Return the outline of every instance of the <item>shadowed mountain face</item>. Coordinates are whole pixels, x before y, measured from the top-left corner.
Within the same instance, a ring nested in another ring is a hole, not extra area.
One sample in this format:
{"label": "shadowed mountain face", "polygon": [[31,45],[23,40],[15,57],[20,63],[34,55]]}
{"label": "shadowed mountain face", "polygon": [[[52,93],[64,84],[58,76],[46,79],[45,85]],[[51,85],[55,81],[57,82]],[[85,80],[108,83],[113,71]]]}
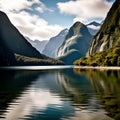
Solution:
{"label": "shadowed mountain face", "polygon": [[51,38],[43,50],[42,53],[50,57],[56,58],[57,57],[57,53],[58,49],[63,42],[67,33],[68,33],[68,29],[63,29],[65,30],[62,30],[59,34],[54,37]]}
{"label": "shadowed mountain face", "polygon": [[82,59],[76,61],[75,64],[80,65],[84,65],[101,66],[120,66],[120,1],[118,0],[116,0],[108,13],[106,18],[99,31],[98,32],[94,37],[90,49],[89,47],[88,56],[86,58],[82,58]]}
{"label": "shadowed mountain face", "polygon": [[58,57],[60,58],[57,58],[65,62],[65,64],[73,64],[74,61],[79,58],[85,56],[86,53],[89,47],[91,39],[92,39],[92,35],[89,32],[87,27],[83,24],[79,22],[76,22],[69,30],[67,35],[66,36],[64,41],[62,45],[59,47],[58,52]]}
{"label": "shadowed mountain face", "polygon": [[[23,64],[24,65],[26,65],[26,63],[30,63],[29,66],[32,62],[32,60],[38,64],[40,64],[40,60],[37,59],[43,59],[47,60],[48,59],[47,63],[45,61],[45,64],[54,64],[54,63],[57,64],[57,61],[47,57],[46,56],[41,54],[33,47],[32,46],[24,37],[12,24],[6,14],[0,11],[0,64],[1,66],[6,65],[17,65],[15,64],[19,65],[19,62]],[[17,54],[17,55],[21,56],[25,56],[28,57],[27,61],[24,60],[26,59],[22,59],[21,61],[19,61],[19,57],[17,56],[18,57],[14,56]],[[31,58],[36,58],[36,60],[35,61]]]}
{"label": "shadowed mountain face", "polygon": [[3,41],[3,42],[5,46],[5,47],[9,48],[9,49],[11,52],[26,56],[31,57],[35,57],[39,58],[40,57],[44,58],[44,56],[43,56],[37,51],[35,51],[37,50],[30,45],[32,44],[29,44],[23,36],[11,23],[8,18],[6,14],[2,12],[0,12],[0,36],[2,37],[1,41]]}

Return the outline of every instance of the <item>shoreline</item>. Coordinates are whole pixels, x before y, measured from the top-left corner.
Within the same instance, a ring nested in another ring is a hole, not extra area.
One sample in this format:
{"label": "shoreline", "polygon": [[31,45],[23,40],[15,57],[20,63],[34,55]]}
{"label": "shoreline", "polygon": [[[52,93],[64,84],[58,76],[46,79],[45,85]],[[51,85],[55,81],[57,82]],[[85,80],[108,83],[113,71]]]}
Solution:
{"label": "shoreline", "polygon": [[91,66],[74,66],[73,68],[88,69],[94,69],[107,70],[120,70],[120,67],[116,66],[97,66],[95,67]]}
{"label": "shoreline", "polygon": [[94,69],[101,70],[120,70],[120,67],[118,66],[83,66],[69,65],[59,65],[55,66],[8,66],[0,67],[1,70],[9,69],[10,70],[48,70],[52,69],[50,70],[55,69],[66,69],[70,68],[77,69],[91,69],[96,70]]}

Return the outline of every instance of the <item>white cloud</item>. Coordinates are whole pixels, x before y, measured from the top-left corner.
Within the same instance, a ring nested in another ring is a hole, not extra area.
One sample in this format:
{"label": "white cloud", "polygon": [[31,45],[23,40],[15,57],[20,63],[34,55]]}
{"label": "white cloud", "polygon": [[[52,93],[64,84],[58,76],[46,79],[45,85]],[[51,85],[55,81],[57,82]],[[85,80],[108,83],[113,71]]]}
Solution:
{"label": "white cloud", "polygon": [[14,13],[12,13],[8,15],[13,24],[18,28],[21,33],[23,33],[23,35],[27,36],[32,39],[35,40],[35,39],[42,40],[47,40],[52,37],[59,33],[59,32],[64,28],[58,25],[49,25],[48,22],[41,18],[40,18],[36,15],[30,15],[29,13],[25,12],[20,12],[19,14],[17,13],[12,14]]}
{"label": "white cloud", "polygon": [[41,1],[37,0],[11,0],[13,1],[7,0],[0,0],[0,9],[3,10],[3,11],[8,13],[9,12],[14,11],[19,12],[20,10],[27,9],[31,9],[32,10],[31,6],[35,4],[37,5],[35,9],[36,10],[42,13],[47,10],[49,11],[49,10]]}
{"label": "white cloud", "polygon": [[[25,8],[29,8],[33,3],[33,0],[32,1],[24,0],[11,0],[13,1],[7,0],[0,0],[0,9],[3,10],[3,11],[9,13],[7,12],[14,11],[19,12],[21,10]],[[36,0],[34,1],[38,2]]]}
{"label": "white cloud", "polygon": [[106,15],[112,4],[113,3],[108,2],[105,0],[74,0],[76,1],[61,2],[57,3],[57,5],[61,13],[67,14],[69,15],[73,15],[75,16],[74,23],[77,20],[81,20],[83,23],[86,19],[95,18],[105,18]]}
{"label": "white cloud", "polygon": [[[28,9],[32,11],[32,12],[37,11],[40,13],[44,13],[45,11],[52,12],[54,12],[51,9],[47,8],[45,4],[38,0],[11,0],[13,1],[7,0],[0,0],[0,10],[6,12],[11,21],[18,29],[23,35],[29,37],[31,39],[36,40],[34,39],[43,40],[47,40],[52,37],[59,33],[63,28],[61,26],[57,25],[49,25],[47,21],[41,18],[37,15],[32,15],[28,12],[27,12],[23,9]],[[32,5],[37,5],[36,7],[32,7]]]}

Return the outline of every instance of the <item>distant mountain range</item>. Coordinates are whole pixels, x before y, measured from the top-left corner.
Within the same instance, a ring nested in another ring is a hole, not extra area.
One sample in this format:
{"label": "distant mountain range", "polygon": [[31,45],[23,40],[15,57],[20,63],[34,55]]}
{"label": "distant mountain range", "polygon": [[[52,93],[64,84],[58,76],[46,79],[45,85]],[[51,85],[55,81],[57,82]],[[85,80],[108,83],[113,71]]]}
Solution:
{"label": "distant mountain range", "polygon": [[51,38],[46,45],[43,50],[42,53],[50,57],[56,58],[57,57],[57,53],[58,49],[63,42],[65,38],[66,34],[67,36],[68,30],[69,29],[65,29],[63,30],[59,33],[59,34],[54,37]]}
{"label": "distant mountain range", "polygon": [[77,59],[86,55],[86,51],[87,53],[89,46],[90,48],[90,41],[91,43],[92,36],[89,32],[87,27],[85,26],[87,25],[85,25],[80,22],[76,22],[69,30],[62,44],[59,48],[57,53],[58,57],[58,59],[62,61],[66,64],[70,64],[69,65],[73,64],[73,62]]}
{"label": "distant mountain range", "polygon": [[36,40],[32,40],[28,37],[26,37],[27,41],[35,48],[40,52],[42,53],[42,52],[44,48],[48,42],[48,40],[42,40],[44,41]]}
{"label": "distant mountain range", "polygon": [[116,0],[112,6],[105,19],[100,29],[94,37],[92,41],[91,45],[88,52],[88,57],[83,58],[75,62],[75,64],[80,65],[85,65],[102,66],[120,66],[120,0]]}
{"label": "distant mountain range", "polygon": [[49,65],[60,64],[64,64],[61,61],[55,60],[44,55],[38,52],[25,38],[15,27],[10,21],[6,14],[4,12],[0,11],[0,66],[17,65]]}

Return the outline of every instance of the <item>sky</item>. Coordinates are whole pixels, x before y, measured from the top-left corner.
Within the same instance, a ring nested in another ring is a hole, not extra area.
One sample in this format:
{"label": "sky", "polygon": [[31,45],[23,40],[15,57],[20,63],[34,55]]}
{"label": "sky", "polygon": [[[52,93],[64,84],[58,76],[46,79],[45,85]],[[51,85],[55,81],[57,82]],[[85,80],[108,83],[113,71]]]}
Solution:
{"label": "sky", "polygon": [[104,20],[107,14],[107,13],[115,0],[11,0],[0,0],[0,10],[6,13],[11,21],[24,36],[28,37],[32,40],[48,40],[52,37],[57,35],[60,31],[66,28],[68,28],[69,29],[72,25],[74,23],[77,21],[79,21],[85,24],[92,22],[92,21],[101,22]]}

